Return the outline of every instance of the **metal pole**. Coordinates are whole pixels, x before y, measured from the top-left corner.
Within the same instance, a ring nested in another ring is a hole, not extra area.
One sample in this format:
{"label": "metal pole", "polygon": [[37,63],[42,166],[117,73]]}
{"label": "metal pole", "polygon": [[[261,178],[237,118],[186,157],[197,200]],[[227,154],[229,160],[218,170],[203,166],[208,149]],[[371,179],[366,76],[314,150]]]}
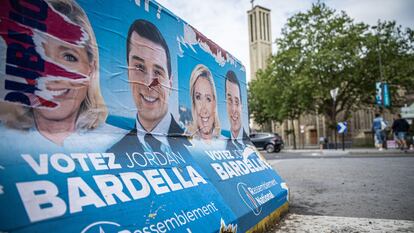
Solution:
{"label": "metal pole", "polygon": [[336,123],[336,101],[334,98],[333,105],[333,114],[332,112],[333,118],[333,126],[334,134],[335,146],[335,150],[337,150],[337,138]]}
{"label": "metal pole", "polygon": [[[372,27],[374,29],[376,29],[376,33],[377,45],[378,45],[377,50],[378,55],[379,69],[379,74],[380,78],[379,78],[381,85],[381,90],[382,88],[382,83],[384,83],[383,74],[382,66],[381,51],[380,33],[380,22],[378,21],[377,25]],[[382,99],[381,104],[379,104],[381,109],[381,106],[384,106],[384,100]],[[381,94],[382,95],[383,95],[382,91]]]}
{"label": "metal pole", "polygon": [[317,132],[317,136],[318,142],[321,136],[320,129],[319,115],[318,110],[318,109],[316,109],[316,124]]}
{"label": "metal pole", "polygon": [[343,131],[342,136],[342,148],[344,152],[345,150],[344,138],[344,134],[345,134]]}
{"label": "metal pole", "polygon": [[379,63],[380,79],[382,83],[384,81],[383,78],[382,64],[381,53],[381,44],[379,34],[379,23],[378,25],[377,30],[377,34],[378,50],[378,57]]}
{"label": "metal pole", "polygon": [[337,132],[335,129],[335,150],[339,149],[338,148],[337,141]]}

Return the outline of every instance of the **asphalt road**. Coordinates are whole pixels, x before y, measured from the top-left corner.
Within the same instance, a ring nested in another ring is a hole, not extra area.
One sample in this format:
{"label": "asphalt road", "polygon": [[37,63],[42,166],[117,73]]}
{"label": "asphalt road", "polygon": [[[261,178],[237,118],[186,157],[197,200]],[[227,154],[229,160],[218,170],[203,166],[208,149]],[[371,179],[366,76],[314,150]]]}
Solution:
{"label": "asphalt road", "polygon": [[290,189],[290,213],[305,215],[316,215],[367,218],[396,219],[403,220],[414,220],[414,155],[394,155],[390,154],[372,155],[363,154],[359,155],[329,156],[330,157],[307,154],[296,154],[288,153],[268,154],[262,152],[273,167],[287,183]]}

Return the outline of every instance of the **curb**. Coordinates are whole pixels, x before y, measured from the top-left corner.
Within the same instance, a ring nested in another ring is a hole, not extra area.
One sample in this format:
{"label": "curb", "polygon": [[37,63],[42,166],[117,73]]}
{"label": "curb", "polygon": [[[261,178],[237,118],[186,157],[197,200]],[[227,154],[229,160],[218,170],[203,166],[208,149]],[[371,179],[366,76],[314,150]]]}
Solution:
{"label": "curb", "polygon": [[385,232],[414,232],[414,221],[406,220],[383,219],[365,218],[346,217],[330,216],[319,216],[307,215],[289,214],[286,218],[285,217],[274,231],[274,233],[299,232],[311,232],[332,233],[369,232],[376,232],[380,233]]}
{"label": "curb", "polygon": [[269,232],[269,231],[274,229],[275,227],[283,218],[288,212],[289,208],[289,203],[287,202],[267,216],[257,224],[247,231],[245,232],[248,233],[252,233]]}
{"label": "curb", "polygon": [[336,155],[359,155],[363,154],[368,155],[384,155],[388,154],[405,155],[414,155],[414,151],[410,150],[406,151],[394,150],[385,150],[381,151],[375,150],[344,150],[346,151],[338,150],[288,150],[284,150],[283,152],[287,153],[296,154],[307,154],[318,155],[322,156],[323,155],[327,156]]}

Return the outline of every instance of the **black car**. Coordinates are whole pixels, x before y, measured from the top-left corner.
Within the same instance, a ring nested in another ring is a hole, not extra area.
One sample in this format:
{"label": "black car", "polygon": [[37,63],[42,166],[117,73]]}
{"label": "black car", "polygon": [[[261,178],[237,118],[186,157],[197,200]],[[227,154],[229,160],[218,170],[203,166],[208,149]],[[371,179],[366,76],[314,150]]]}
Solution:
{"label": "black car", "polygon": [[280,152],[282,148],[283,150],[284,144],[284,143],[282,139],[278,134],[272,133],[264,133],[260,132],[262,133],[256,133],[250,134],[250,138],[252,142],[258,149],[262,149],[267,150],[265,151],[269,153],[276,152]]}

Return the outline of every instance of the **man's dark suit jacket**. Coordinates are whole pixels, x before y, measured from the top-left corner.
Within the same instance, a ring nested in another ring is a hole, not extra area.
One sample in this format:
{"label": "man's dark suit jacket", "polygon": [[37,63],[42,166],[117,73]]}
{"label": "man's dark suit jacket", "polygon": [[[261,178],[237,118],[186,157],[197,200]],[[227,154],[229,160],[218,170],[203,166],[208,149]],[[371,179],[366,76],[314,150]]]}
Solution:
{"label": "man's dark suit jacket", "polygon": [[[135,152],[142,153],[145,151],[143,145],[139,141],[137,135],[137,131],[136,127],[126,135],[118,142],[106,151],[116,154],[114,155],[125,155],[125,153],[131,154]],[[170,126],[168,130],[167,140],[171,149],[175,153],[179,152],[183,156],[188,156],[189,154],[187,149],[184,145],[188,146],[191,145],[186,136],[184,136],[184,131],[178,124],[171,115],[171,121]]]}
{"label": "man's dark suit jacket", "polygon": [[[243,148],[243,150],[245,146],[246,148],[246,145],[251,145],[250,139],[249,138],[247,134],[244,129],[242,129],[243,131],[242,136]],[[229,151],[237,150],[236,146],[233,144],[233,140],[234,139],[230,138],[227,141],[226,146],[226,150],[231,150]]]}

